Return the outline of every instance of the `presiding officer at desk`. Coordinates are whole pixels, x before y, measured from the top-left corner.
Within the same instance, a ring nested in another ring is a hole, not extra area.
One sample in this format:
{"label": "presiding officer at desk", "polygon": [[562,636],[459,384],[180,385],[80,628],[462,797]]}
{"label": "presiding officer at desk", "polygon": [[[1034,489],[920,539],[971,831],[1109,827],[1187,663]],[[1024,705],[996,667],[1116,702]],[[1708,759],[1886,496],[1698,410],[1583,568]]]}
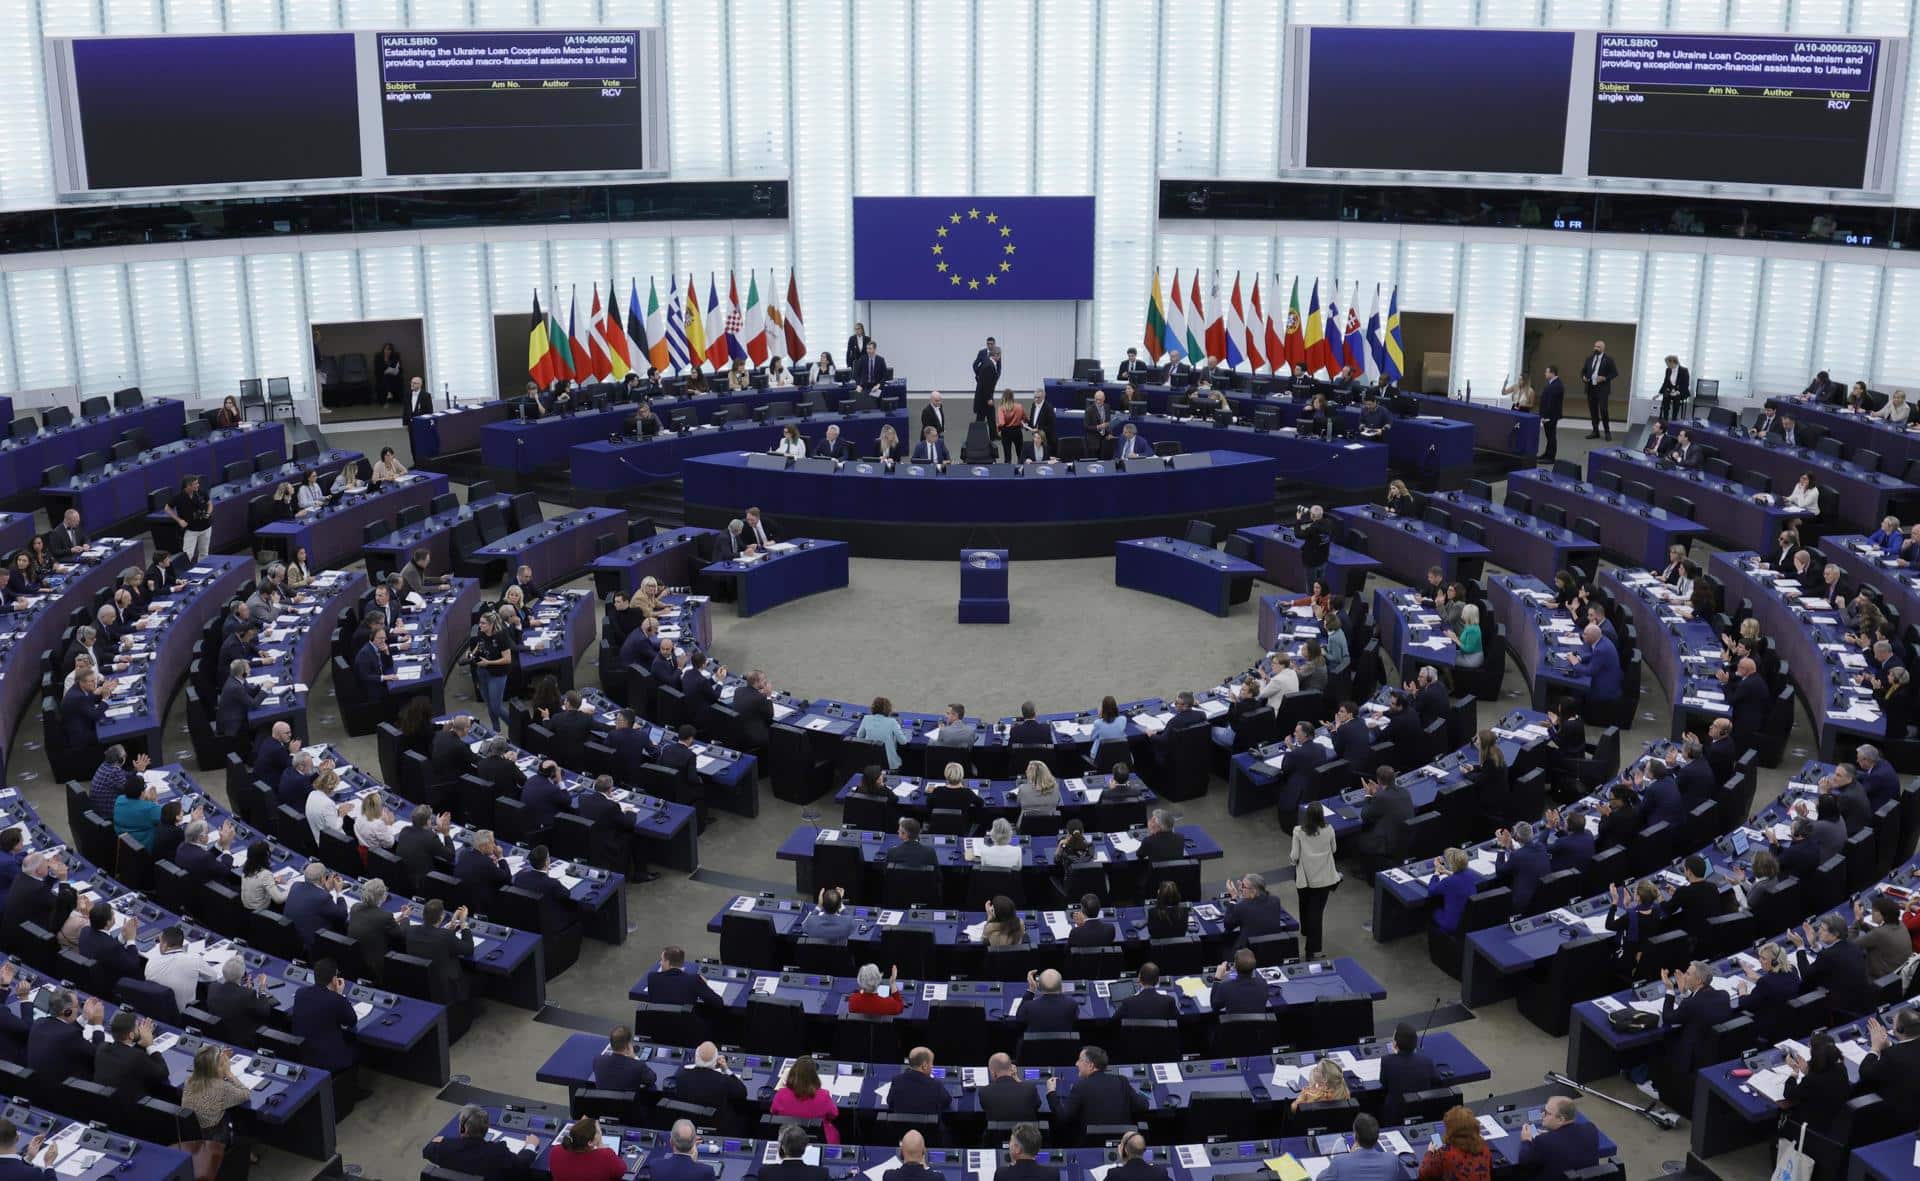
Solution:
{"label": "presiding officer at desk", "polygon": [[1537,1181],[1563,1181],[1573,1173],[1592,1167],[1600,1161],[1598,1126],[1578,1121],[1574,1099],[1556,1095],[1545,1103],[1540,1124],[1542,1131],[1537,1135],[1531,1123],[1524,1125],[1521,1132],[1522,1144],[1518,1162],[1520,1173]]}
{"label": "presiding officer at desk", "polygon": [[437,1167],[482,1178],[486,1181],[513,1181],[524,1176],[539,1147],[539,1138],[531,1133],[517,1144],[488,1138],[490,1117],[484,1108],[468,1104],[461,1109],[458,1125],[459,1133],[452,1141],[443,1136],[436,1136],[422,1148],[422,1156]]}

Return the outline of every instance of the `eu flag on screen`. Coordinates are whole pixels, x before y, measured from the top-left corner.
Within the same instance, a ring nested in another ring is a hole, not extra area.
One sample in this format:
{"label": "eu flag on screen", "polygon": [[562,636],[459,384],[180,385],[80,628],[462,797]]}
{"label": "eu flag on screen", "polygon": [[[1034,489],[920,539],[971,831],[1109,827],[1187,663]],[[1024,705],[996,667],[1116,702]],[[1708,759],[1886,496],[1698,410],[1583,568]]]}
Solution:
{"label": "eu flag on screen", "polygon": [[1093,292],[1094,201],[1092,197],[878,197],[853,199],[854,297],[859,300],[1091,300]]}

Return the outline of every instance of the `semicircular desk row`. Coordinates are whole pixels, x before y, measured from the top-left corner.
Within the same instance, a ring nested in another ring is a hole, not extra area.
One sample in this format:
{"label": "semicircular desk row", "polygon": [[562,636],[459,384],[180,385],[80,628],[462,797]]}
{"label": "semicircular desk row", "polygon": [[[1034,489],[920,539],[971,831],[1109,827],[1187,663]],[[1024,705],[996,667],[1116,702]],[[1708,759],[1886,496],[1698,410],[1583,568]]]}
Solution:
{"label": "semicircular desk row", "polygon": [[682,466],[688,523],[721,527],[749,506],[759,506],[786,536],[812,536],[845,541],[860,555],[952,561],[968,545],[1007,549],[1013,559],[1109,556],[1116,541],[1157,533],[1181,534],[1188,519],[1199,515],[1229,529],[1262,523],[1271,517],[1274,487],[1282,468],[1275,459],[1226,449],[1123,463],[1100,461],[1073,464],[896,464],[859,460],[839,465],[825,458],[787,461],[778,456],[738,453],[691,458]]}

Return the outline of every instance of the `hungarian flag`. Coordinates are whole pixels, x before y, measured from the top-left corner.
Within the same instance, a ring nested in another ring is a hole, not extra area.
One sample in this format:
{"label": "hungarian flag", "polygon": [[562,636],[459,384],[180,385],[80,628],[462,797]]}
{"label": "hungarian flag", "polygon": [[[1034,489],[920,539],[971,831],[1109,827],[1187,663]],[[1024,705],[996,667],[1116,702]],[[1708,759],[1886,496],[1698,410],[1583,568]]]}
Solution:
{"label": "hungarian flag", "polygon": [[571,381],[577,376],[576,360],[568,333],[559,325],[556,293],[556,303],[550,314],[548,332],[553,361],[552,374],[555,381]]}
{"label": "hungarian flag", "polygon": [[1286,344],[1284,338],[1276,328],[1275,321],[1271,314],[1267,312],[1264,316],[1264,347],[1265,355],[1270,372],[1276,372],[1285,361]]}
{"label": "hungarian flag", "polygon": [[1227,344],[1226,311],[1218,285],[1217,274],[1211,296],[1215,310],[1206,323],[1204,356],[1209,364],[1217,363],[1225,357]]}
{"label": "hungarian flag", "polygon": [[1285,360],[1294,376],[1305,372],[1307,354],[1300,303],[1298,296],[1298,280],[1296,275],[1292,286],[1284,334]]}
{"label": "hungarian flag", "polygon": [[1156,267],[1153,273],[1149,299],[1146,312],[1143,340],[1145,356],[1150,363],[1157,360],[1161,355],[1167,333],[1167,318],[1162,299],[1159,271]]}
{"label": "hungarian flag", "polygon": [[630,298],[629,311],[630,321],[638,321],[642,326],[642,335],[646,343],[646,362],[655,370],[662,373],[666,372],[670,363],[670,352],[667,339],[666,320],[657,292],[657,282],[650,277],[650,291],[647,311],[642,321],[637,295],[637,281]]}
{"label": "hungarian flag", "polygon": [[735,276],[730,271],[729,295],[726,313],[726,338],[729,360],[745,360],[749,356],[745,347],[744,319]]}
{"label": "hungarian flag", "polygon": [[765,366],[768,355],[765,312],[757,287],[757,276],[750,271],[747,300],[744,311],[742,333],[745,350],[750,363],[755,367]]}
{"label": "hungarian flag", "polygon": [[1237,271],[1230,297],[1224,308],[1224,326],[1221,352],[1212,354],[1222,359],[1229,369],[1236,368],[1244,359],[1240,343],[1245,339],[1245,323],[1239,275]]}
{"label": "hungarian flag", "polygon": [[709,295],[702,324],[707,335],[705,353],[705,358],[717,373],[726,367],[730,356],[730,330],[727,313],[720,303],[717,292],[717,281],[710,271]]}
{"label": "hungarian flag", "polygon": [[1252,371],[1256,372],[1266,363],[1262,351],[1262,338],[1264,334],[1264,315],[1260,293],[1259,277],[1256,273],[1251,293],[1249,316],[1245,323],[1245,340],[1244,351]]}
{"label": "hungarian flag", "polygon": [[539,303],[536,289],[533,300],[533,309],[529,335],[528,368],[529,378],[544,388],[556,379],[548,332],[548,320]]}
{"label": "hungarian flag", "polygon": [[700,304],[694,277],[691,272],[685,294],[685,314],[684,327],[689,363],[696,371],[705,363],[708,346],[708,342],[700,308]]}
{"label": "hungarian flag", "polygon": [[617,286],[610,281],[607,311],[603,331],[607,347],[611,379],[621,382],[632,369],[634,356],[643,355],[644,350],[635,351],[630,343],[617,298]]}
{"label": "hungarian flag", "polygon": [[603,312],[596,281],[593,287],[590,310],[587,323],[589,368],[590,375],[597,382],[605,382],[612,370],[602,323]]}
{"label": "hungarian flag", "polygon": [[1198,366],[1205,353],[1206,320],[1196,271],[1190,279],[1190,288],[1184,327],[1184,347],[1183,354],[1186,360]]}
{"label": "hungarian flag", "polygon": [[1170,304],[1168,313],[1166,339],[1163,351],[1172,359],[1186,356],[1186,315],[1176,268],[1170,291]]}
{"label": "hungarian flag", "polygon": [[804,328],[796,275],[791,269],[783,314],[786,351],[791,364],[803,364],[806,360],[806,349],[804,341]]}
{"label": "hungarian flag", "polygon": [[1330,359],[1327,343],[1325,339],[1322,310],[1318,298],[1318,279],[1313,284],[1307,311],[1303,323],[1306,371],[1312,373],[1326,370]]}

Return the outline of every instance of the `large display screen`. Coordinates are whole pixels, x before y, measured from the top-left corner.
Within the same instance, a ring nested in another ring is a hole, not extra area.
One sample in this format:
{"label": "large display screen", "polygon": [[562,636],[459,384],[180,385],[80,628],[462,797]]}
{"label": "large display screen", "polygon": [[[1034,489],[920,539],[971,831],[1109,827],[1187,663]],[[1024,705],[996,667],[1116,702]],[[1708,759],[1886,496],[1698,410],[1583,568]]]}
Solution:
{"label": "large display screen", "polygon": [[1095,206],[1093,197],[994,197],[960,195],[944,197],[855,197],[853,203],[854,295],[857,300],[1084,300],[1093,299]]}
{"label": "large display screen", "polygon": [[1846,188],[1863,187],[1873,135],[1879,44],[1876,40],[1646,33],[1600,33],[1597,42],[1588,171],[1603,176]]}
{"label": "large display screen", "polygon": [[388,171],[397,174],[425,174],[636,169],[648,167],[648,100],[641,87],[638,35],[632,32],[385,33],[379,37],[380,103]]}
{"label": "large display screen", "polygon": [[1732,186],[1781,187],[1888,194],[1894,186],[1908,50],[1906,39],[1582,30],[1568,31],[1291,25],[1284,49],[1282,160],[1292,168],[1573,178],[1674,181],[1723,191]]}
{"label": "large display screen", "polygon": [[630,29],[369,32],[199,36],[46,38],[45,51],[57,191],[68,196],[158,188],[235,187],[300,181],[341,182],[455,174],[491,177],[588,171],[664,175],[669,169],[664,38],[658,28]]}
{"label": "large display screen", "polygon": [[90,38],[73,41],[67,110],[76,112],[84,150],[78,160],[85,188],[108,189],[303,180],[359,176],[361,161],[354,37],[350,34]]}
{"label": "large display screen", "polygon": [[1308,80],[1306,166],[1316,168],[1417,170],[1510,173],[1557,173],[1561,170],[1575,35],[1563,32],[1376,27],[1318,27],[1311,29],[1311,72]]}

